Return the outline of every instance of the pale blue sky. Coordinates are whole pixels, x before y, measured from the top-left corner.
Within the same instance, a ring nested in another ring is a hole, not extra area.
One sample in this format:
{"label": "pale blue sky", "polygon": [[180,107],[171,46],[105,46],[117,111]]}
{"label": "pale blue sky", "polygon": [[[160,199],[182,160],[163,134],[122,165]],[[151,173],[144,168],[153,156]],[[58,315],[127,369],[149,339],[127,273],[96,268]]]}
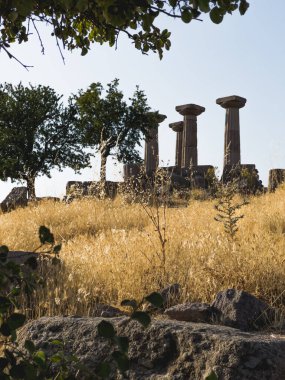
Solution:
{"label": "pale blue sky", "polygon": [[[250,0],[251,5],[246,15],[242,17],[238,15],[228,16],[221,25],[213,25],[206,16],[203,22],[193,22],[187,25],[177,20],[161,19],[161,24],[172,32],[172,49],[166,53],[161,62],[156,55],[142,56],[123,35],[119,41],[118,50],[104,46],[95,45],[87,56],[81,57],[79,52],[65,52],[66,65],[63,64],[54,42],[43,28],[46,53],[41,56],[40,47],[36,38],[30,43],[12,48],[14,53],[23,61],[34,66],[27,72],[14,61],[9,59],[4,53],[0,53],[0,82],[43,84],[48,85],[66,96],[96,81],[106,84],[116,77],[120,79],[120,86],[127,96],[131,96],[137,83],[145,90],[151,107],[167,115],[167,119],[161,124],[159,132],[160,158],[165,163],[174,164],[175,144],[175,133],[168,128],[169,123],[181,120],[181,116],[175,110],[176,105],[194,103],[206,107],[206,112],[198,118],[198,156],[199,164],[210,164],[222,169],[224,123],[225,111],[215,103],[216,98],[236,94],[248,99],[246,107],[241,110],[241,147],[242,163],[255,163],[265,184],[267,183],[268,172],[270,168],[285,167],[285,136],[284,119],[285,87],[285,46],[284,42],[285,30],[284,18],[285,8],[285,0],[275,0],[272,8],[268,7],[268,0]],[[69,168],[61,173],[54,171],[52,180],[42,177],[35,182],[38,196],[64,194],[66,181],[75,179],[88,180],[96,178],[99,163],[95,160],[93,170],[85,170],[81,176],[76,176]],[[14,185],[0,181],[0,200],[2,200]],[[119,177],[119,170],[110,164],[108,172],[110,179]]]}

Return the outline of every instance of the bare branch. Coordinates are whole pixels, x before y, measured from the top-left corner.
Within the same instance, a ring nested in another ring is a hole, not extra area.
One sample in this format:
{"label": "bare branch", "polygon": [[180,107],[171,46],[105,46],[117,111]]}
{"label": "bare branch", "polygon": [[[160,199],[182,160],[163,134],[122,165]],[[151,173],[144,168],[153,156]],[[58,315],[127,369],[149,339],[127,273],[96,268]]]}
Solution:
{"label": "bare branch", "polygon": [[24,67],[28,72],[30,67],[31,68],[34,66],[24,64],[24,63],[19,60],[18,58],[8,51],[8,50],[1,42],[0,44],[0,50],[3,49],[6,53],[10,59],[14,59],[15,60],[23,67]]}
{"label": "bare branch", "polygon": [[31,20],[37,34],[38,38],[40,42],[41,48],[41,53],[44,54],[45,52],[44,46],[39,32],[35,23],[35,21],[32,17]]}

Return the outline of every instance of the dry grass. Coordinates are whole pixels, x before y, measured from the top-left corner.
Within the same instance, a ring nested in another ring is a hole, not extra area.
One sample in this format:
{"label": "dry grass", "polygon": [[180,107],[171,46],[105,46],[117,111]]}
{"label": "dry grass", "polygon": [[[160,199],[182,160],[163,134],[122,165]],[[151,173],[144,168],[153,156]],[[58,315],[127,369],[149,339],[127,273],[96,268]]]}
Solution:
{"label": "dry grass", "polygon": [[59,267],[49,267],[49,272],[45,274],[46,288],[38,291],[33,307],[35,316],[61,314],[93,314],[95,302],[105,302],[117,305],[122,299],[131,297],[139,299],[147,293],[158,289],[168,283],[180,282],[183,290],[181,301],[197,300],[204,301],[211,301],[217,292],[226,288],[234,287],[246,290],[278,306],[285,304],[285,188],[280,188],[276,193],[253,198],[242,210],[245,216],[239,223],[240,228],[235,242],[229,241],[223,230],[223,225],[214,221],[215,212],[212,201],[192,201],[187,208],[171,208],[166,210],[166,230],[167,236],[165,277],[160,266],[160,245],[158,236],[141,205],[126,205],[119,199],[113,201],[80,200],[68,205],[57,203],[43,203],[37,206],[19,210],[0,216],[0,244],[7,244],[12,250],[33,250],[38,246],[37,229],[41,224],[50,227],[57,239],[63,243],[61,255],[64,263]]}

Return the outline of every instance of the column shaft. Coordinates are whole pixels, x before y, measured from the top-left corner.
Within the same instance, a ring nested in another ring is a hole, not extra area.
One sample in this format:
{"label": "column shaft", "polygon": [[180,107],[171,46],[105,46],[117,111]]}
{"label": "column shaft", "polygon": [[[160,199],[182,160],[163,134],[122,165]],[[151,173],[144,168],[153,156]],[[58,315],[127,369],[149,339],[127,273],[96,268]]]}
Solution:
{"label": "column shaft", "polygon": [[183,135],[183,131],[181,132],[177,132],[176,137],[176,149],[175,162],[175,166],[180,169],[181,169],[182,159],[182,149]]}
{"label": "column shaft", "polygon": [[240,164],[241,159],[240,146],[240,133],[239,112],[239,108],[228,108],[226,111],[225,135],[224,144],[224,165],[236,165]]}
{"label": "column shaft", "polygon": [[150,137],[145,143],[145,164],[146,174],[150,174],[156,171],[157,168],[159,163],[159,156],[158,135],[158,127],[154,127],[150,132]]}
{"label": "column shaft", "polygon": [[225,132],[224,139],[224,168],[236,166],[241,164],[240,139],[240,128],[239,109],[244,107],[246,103],[246,99],[239,96],[233,95],[226,97],[220,98],[216,100],[216,103],[226,110]]}
{"label": "column shaft", "polygon": [[197,142],[197,117],[194,115],[185,115],[184,118],[183,140],[182,155],[182,161],[181,166],[185,168],[189,168],[190,164],[196,166],[198,161]]}

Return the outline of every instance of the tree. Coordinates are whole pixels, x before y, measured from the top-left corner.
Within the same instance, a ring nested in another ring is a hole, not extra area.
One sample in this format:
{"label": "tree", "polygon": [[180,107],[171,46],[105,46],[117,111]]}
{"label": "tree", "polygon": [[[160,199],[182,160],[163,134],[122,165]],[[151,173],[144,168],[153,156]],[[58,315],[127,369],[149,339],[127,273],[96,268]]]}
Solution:
{"label": "tree", "polygon": [[78,110],[84,145],[91,147],[95,147],[100,154],[101,159],[100,178],[101,182],[106,182],[106,168],[107,158],[111,155],[115,155],[119,162],[127,163],[132,162],[142,162],[137,147],[141,145],[140,141],[143,136],[149,137],[149,131],[157,125],[158,117],[158,113],[150,111],[145,94],[137,87],[135,92],[128,105],[124,99],[123,93],[118,88],[120,80],[116,79],[107,85],[106,93],[104,98],[104,89],[101,83],[92,83],[85,92],[81,90],[78,95],[74,97]]}
{"label": "tree", "polygon": [[13,181],[26,181],[30,200],[35,199],[35,178],[39,175],[47,175],[49,178],[51,169],[56,167],[60,170],[67,165],[77,171],[89,165],[89,155],[83,152],[76,126],[77,122],[77,113],[76,109],[70,100],[68,106],[64,107],[61,101],[61,96],[57,95],[52,88],[40,85],[25,87],[21,84],[15,86],[6,83],[0,86],[0,179],[5,180],[9,178]]}
{"label": "tree", "polygon": [[51,25],[51,34],[55,37],[58,47],[60,42],[70,50],[80,48],[82,56],[86,54],[90,48],[91,43],[96,42],[102,44],[106,42],[111,46],[117,46],[118,37],[121,33],[126,34],[134,44],[136,48],[146,53],[150,50],[158,53],[161,59],[164,49],[170,49],[170,32],[166,29],[161,30],[156,23],[159,17],[163,15],[168,17],[181,19],[185,24],[194,20],[198,20],[201,14],[209,13],[211,20],[217,24],[221,22],[226,14],[230,14],[238,9],[242,16],[247,10],[250,4],[245,0],[56,0],[37,1],[33,0],[0,0],[0,25],[1,29],[0,46],[11,58],[17,59],[9,50],[10,44],[16,42],[20,43],[29,41],[32,29],[39,39],[43,51],[45,48],[38,28],[39,24]]}

